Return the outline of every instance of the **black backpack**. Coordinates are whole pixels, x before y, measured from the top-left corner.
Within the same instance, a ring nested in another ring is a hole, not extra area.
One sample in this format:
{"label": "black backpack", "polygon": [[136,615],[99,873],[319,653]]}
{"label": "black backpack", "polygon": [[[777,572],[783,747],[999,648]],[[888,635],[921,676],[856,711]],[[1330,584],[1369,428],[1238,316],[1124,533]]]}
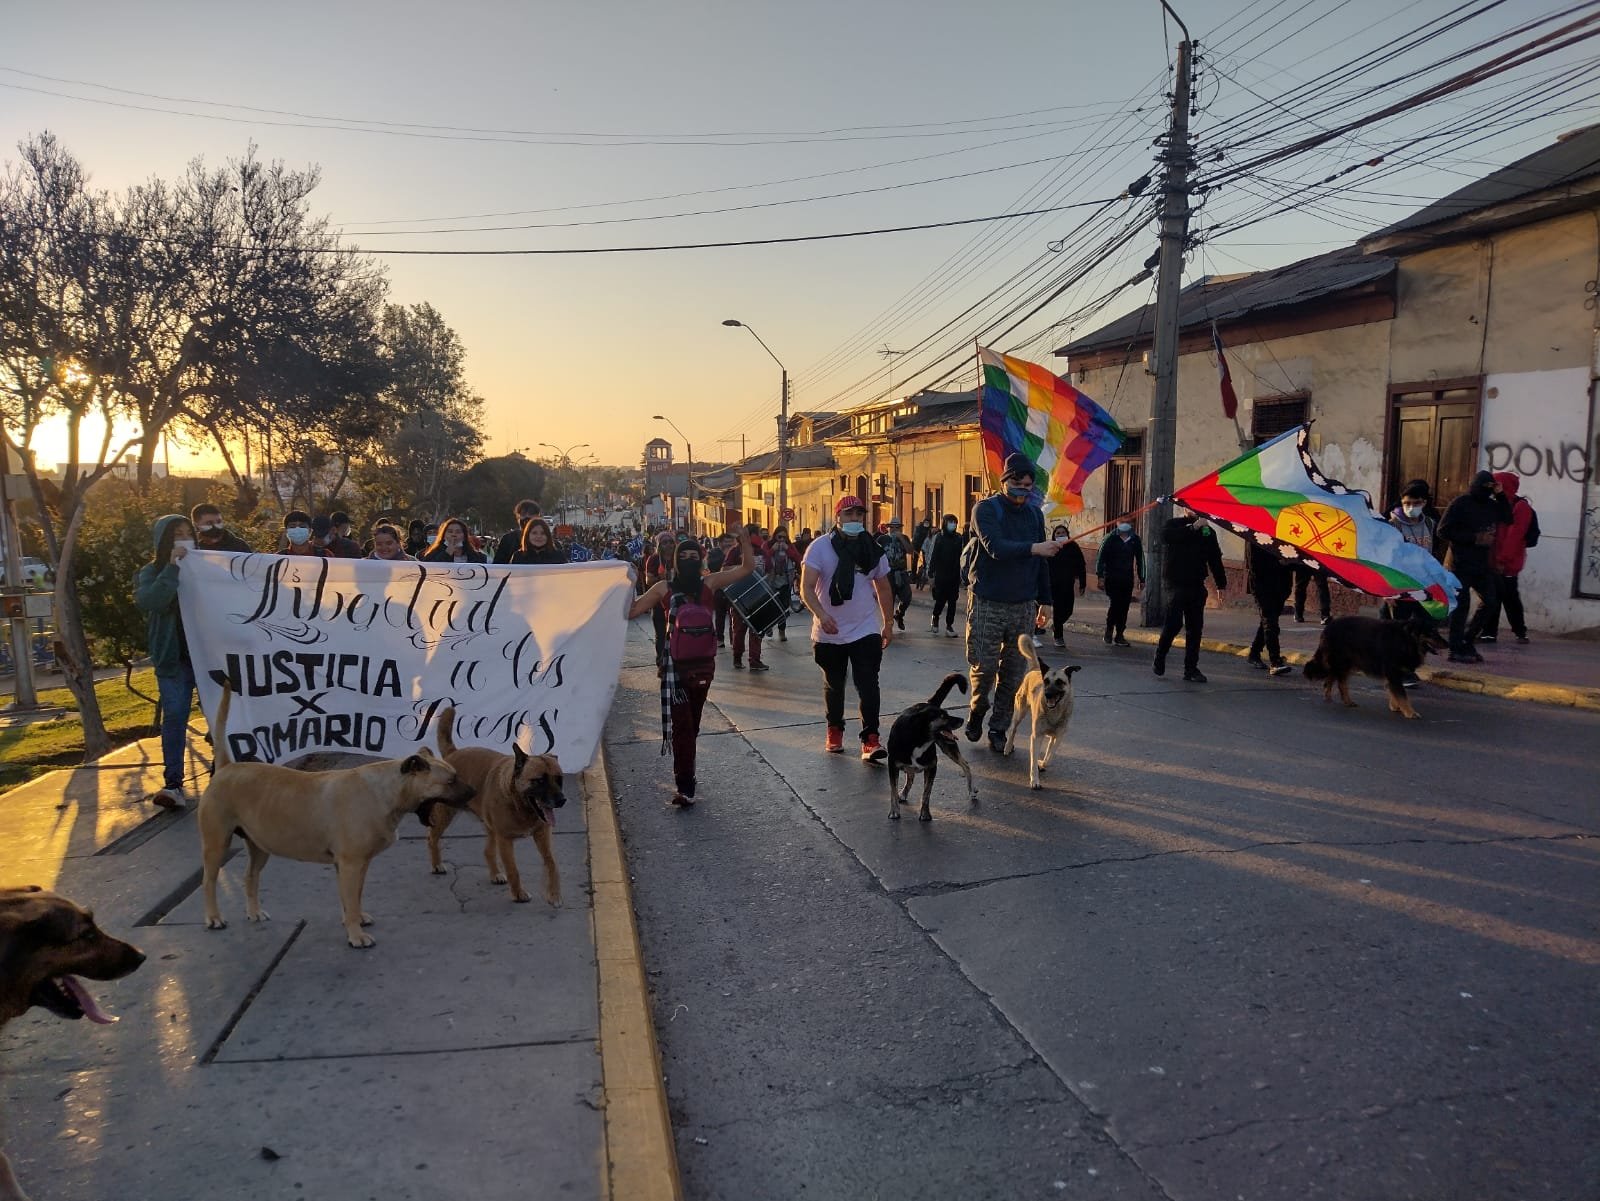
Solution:
{"label": "black backpack", "polygon": [[1530,511],[1530,521],[1525,533],[1525,547],[1532,548],[1538,544],[1541,533],[1536,510],[1524,499],[1522,503],[1527,505]]}

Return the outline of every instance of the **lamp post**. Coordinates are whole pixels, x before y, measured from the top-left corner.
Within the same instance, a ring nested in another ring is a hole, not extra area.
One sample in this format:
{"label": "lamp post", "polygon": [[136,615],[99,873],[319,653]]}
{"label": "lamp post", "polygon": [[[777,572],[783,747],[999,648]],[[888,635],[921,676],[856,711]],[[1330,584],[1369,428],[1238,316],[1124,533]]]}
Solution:
{"label": "lamp post", "polygon": [[[540,442],[538,446],[548,448],[556,452],[558,476],[558,491],[560,495],[559,506],[563,511],[566,507],[565,480],[564,474],[571,461],[571,455],[574,450],[590,447],[587,443],[574,444],[564,450],[548,442]],[[562,523],[562,518],[558,516],[558,524]]]}
{"label": "lamp post", "polygon": [[685,442],[687,460],[686,467],[686,493],[688,498],[690,515],[689,524],[693,533],[693,479],[692,475],[693,461],[692,448],[687,435],[668,418],[663,415],[654,415],[653,419],[664,422],[678,434]]}
{"label": "lamp post", "polygon": [[727,319],[722,322],[724,326],[746,328],[781,369],[781,382],[780,414],[778,428],[779,508],[779,522],[787,522],[787,436],[789,393],[789,382],[786,368],[753,328],[735,319]]}

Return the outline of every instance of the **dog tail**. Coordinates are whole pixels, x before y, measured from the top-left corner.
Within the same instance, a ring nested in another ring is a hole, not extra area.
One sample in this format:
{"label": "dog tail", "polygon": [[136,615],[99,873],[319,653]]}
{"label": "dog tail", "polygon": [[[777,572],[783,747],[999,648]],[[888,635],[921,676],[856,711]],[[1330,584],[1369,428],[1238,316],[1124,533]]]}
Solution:
{"label": "dog tail", "polygon": [[963,694],[969,690],[965,674],[953,672],[945,676],[939,687],[930,699],[930,703],[937,707],[942,707],[948,695],[952,688],[958,688]]}
{"label": "dog tail", "polygon": [[217,710],[215,727],[212,731],[213,773],[222,766],[230,765],[233,761],[228,745],[226,730],[232,692],[231,686],[223,682],[220,702]]}
{"label": "dog tail", "polygon": [[447,758],[454,753],[457,749],[453,741],[454,706],[446,707],[440,714],[438,721],[438,738],[439,750],[441,757]]}
{"label": "dog tail", "polygon": [[1031,669],[1040,668],[1041,666],[1033,638],[1030,634],[1024,633],[1018,637],[1018,649],[1029,663]]}
{"label": "dog tail", "polygon": [[1315,680],[1328,678],[1332,674],[1330,662],[1328,662],[1326,641],[1324,641],[1317,649],[1312,659],[1305,664],[1303,670],[1305,676],[1310,679]]}

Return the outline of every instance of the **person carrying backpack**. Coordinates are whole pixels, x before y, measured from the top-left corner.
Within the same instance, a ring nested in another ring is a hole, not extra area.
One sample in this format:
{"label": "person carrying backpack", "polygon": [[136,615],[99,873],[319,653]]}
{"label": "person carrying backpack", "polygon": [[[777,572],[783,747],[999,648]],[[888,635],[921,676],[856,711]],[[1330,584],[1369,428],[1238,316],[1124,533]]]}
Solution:
{"label": "person carrying backpack", "polygon": [[1517,578],[1526,564],[1527,550],[1537,544],[1540,534],[1537,515],[1530,502],[1519,495],[1520,477],[1515,473],[1504,471],[1493,474],[1511,508],[1511,520],[1498,528],[1490,555],[1490,566],[1496,577],[1495,599],[1482,605],[1474,620],[1479,630],[1477,642],[1497,642],[1500,615],[1503,610],[1518,644],[1526,645],[1529,641]]}
{"label": "person carrying backpack", "polygon": [[666,610],[666,633],[660,669],[663,741],[662,755],[670,747],[673,755],[675,791],[670,803],[685,809],[695,804],[697,741],[703,710],[714,675],[718,643],[715,620],[715,593],[754,572],[757,560],[747,530],[741,525],[738,529],[740,563],[703,576],[701,547],[689,538],[675,544],[671,575],[660,579],[629,605],[628,619],[659,609]]}

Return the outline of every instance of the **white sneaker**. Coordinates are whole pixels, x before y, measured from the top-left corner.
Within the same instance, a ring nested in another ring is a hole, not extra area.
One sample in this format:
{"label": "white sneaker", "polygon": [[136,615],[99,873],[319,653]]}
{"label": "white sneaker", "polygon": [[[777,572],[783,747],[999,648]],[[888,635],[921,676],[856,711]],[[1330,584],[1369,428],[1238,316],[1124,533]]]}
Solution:
{"label": "white sneaker", "polygon": [[165,787],[151,796],[150,801],[158,807],[166,809],[181,809],[187,807],[187,800],[183,787]]}

